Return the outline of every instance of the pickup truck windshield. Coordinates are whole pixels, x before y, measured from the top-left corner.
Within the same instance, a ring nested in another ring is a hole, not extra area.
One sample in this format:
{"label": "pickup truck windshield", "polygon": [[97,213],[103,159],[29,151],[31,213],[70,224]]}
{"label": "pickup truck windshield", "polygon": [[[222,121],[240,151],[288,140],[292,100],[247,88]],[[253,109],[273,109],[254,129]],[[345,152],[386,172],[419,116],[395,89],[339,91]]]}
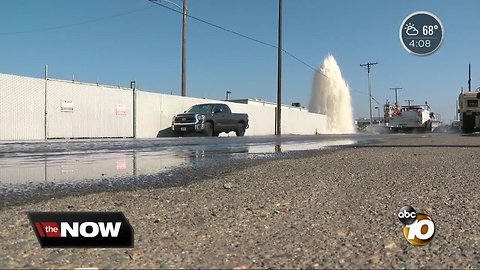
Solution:
{"label": "pickup truck windshield", "polygon": [[189,108],[187,112],[190,113],[209,113],[213,111],[213,105],[211,104],[204,104],[202,105],[195,105]]}

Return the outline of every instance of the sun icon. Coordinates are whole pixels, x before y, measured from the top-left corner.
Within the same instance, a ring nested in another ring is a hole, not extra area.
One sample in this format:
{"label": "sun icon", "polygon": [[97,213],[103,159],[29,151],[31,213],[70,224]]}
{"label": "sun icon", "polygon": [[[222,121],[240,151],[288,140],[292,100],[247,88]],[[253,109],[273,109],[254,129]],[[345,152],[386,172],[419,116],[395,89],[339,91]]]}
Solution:
{"label": "sun icon", "polygon": [[403,29],[408,30],[410,30],[408,29],[414,28],[414,24],[412,23],[409,23],[405,24],[405,28]]}
{"label": "sun icon", "polygon": [[409,36],[414,36],[418,35],[419,32],[418,29],[416,29],[413,23],[407,23],[406,25],[405,23],[405,27],[404,29],[406,30],[406,34]]}

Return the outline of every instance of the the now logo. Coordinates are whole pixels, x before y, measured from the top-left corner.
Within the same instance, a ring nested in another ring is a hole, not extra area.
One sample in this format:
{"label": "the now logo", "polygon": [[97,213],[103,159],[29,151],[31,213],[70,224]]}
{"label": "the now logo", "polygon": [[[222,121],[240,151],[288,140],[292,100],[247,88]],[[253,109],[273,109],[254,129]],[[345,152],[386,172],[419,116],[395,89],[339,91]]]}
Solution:
{"label": "the now logo", "polygon": [[119,233],[122,222],[117,222],[114,223],[110,222],[86,222],[82,223],[76,222],[71,223],[65,222],[55,223],[57,222],[35,222],[35,226],[40,237],[95,237],[99,235],[99,233],[101,237],[117,237]]}
{"label": "the now logo", "polygon": [[43,247],[133,247],[133,229],[125,217],[122,212],[30,212],[28,216],[42,248]]}

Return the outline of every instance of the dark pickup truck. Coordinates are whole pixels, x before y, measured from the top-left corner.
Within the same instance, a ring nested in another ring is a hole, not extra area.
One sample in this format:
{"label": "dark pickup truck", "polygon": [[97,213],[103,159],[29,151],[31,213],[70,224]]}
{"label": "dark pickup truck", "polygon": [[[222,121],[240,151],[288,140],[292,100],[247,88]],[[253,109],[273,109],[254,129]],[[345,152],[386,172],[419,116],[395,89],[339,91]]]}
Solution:
{"label": "dark pickup truck", "polygon": [[217,136],[222,132],[228,133],[234,130],[237,136],[244,136],[245,132],[249,125],[248,115],[241,113],[232,113],[228,105],[219,103],[209,103],[207,104],[202,104],[194,105],[182,114],[179,114],[173,117],[172,122],[172,129],[176,136],[180,136],[191,133],[202,133],[208,136]]}

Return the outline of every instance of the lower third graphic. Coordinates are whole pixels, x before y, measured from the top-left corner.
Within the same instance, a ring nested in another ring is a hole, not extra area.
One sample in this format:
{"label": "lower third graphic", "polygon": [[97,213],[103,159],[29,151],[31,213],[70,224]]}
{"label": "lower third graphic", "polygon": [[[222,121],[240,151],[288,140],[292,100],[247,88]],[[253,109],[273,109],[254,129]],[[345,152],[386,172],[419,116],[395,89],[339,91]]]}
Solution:
{"label": "lower third graphic", "polygon": [[125,217],[122,212],[32,212],[27,215],[42,248],[44,247],[133,247],[133,228]]}

